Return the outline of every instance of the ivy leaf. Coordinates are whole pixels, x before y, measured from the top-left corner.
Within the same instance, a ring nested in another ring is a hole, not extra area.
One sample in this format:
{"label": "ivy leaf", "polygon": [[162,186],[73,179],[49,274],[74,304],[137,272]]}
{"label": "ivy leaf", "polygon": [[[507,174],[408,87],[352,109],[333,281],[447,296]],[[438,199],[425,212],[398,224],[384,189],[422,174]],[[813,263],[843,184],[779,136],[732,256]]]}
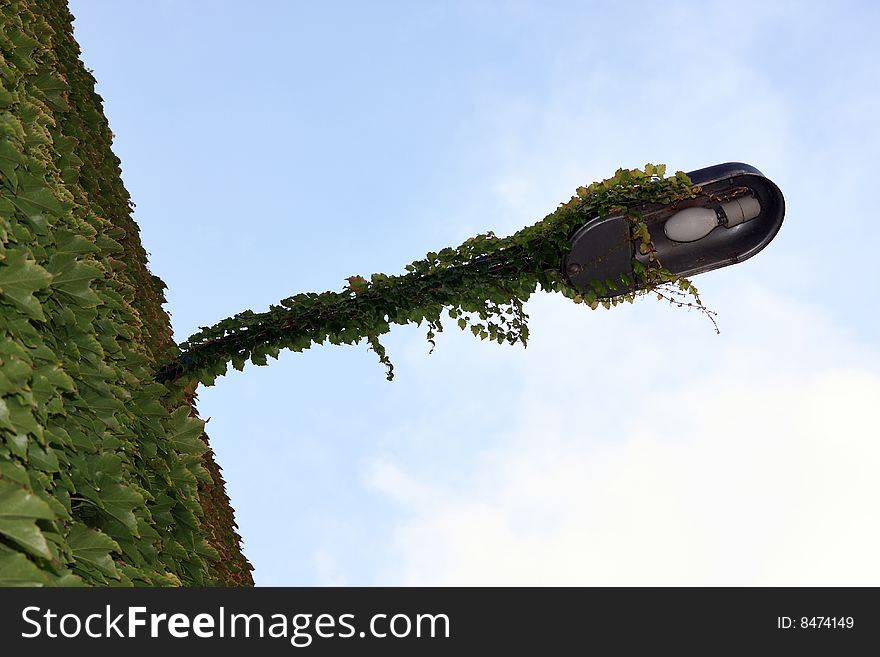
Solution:
{"label": "ivy leaf", "polygon": [[78,523],[71,528],[67,541],[75,559],[98,570],[103,574],[117,579],[121,578],[110,555],[110,551],[121,552],[120,546],[109,536]]}
{"label": "ivy leaf", "polygon": [[0,428],[11,429],[13,432],[15,428],[11,421],[9,410],[7,406],[6,401],[0,396]]}
{"label": "ivy leaf", "polygon": [[100,498],[103,504],[104,511],[125,526],[134,537],[139,537],[136,517],[133,513],[134,509],[142,507],[144,503],[143,497],[131,488],[118,484],[112,484],[100,490]]}
{"label": "ivy leaf", "polygon": [[9,481],[4,478],[0,478],[0,520],[15,519],[40,519],[53,520],[55,516],[48,504],[32,492],[23,487]]}
{"label": "ivy leaf", "polygon": [[0,172],[11,184],[11,188],[15,191],[18,186],[18,178],[14,170],[19,166],[23,158],[22,156],[9,140],[3,138],[0,142]]}
{"label": "ivy leaf", "polygon": [[184,489],[189,486],[193,486],[198,483],[195,476],[186,466],[183,462],[179,461],[173,465],[169,474],[170,479],[179,487]]}
{"label": "ivy leaf", "polygon": [[50,448],[43,448],[41,445],[31,444],[28,451],[29,463],[33,470],[45,472],[58,472],[60,468],[58,458],[54,450]]}
{"label": "ivy leaf", "polygon": [[39,302],[32,294],[38,290],[48,287],[52,279],[52,275],[32,260],[28,259],[28,253],[21,249],[12,249],[7,252],[7,266],[0,268],[0,298],[11,303],[27,314],[30,318],[45,321],[45,317]]}
{"label": "ivy leaf", "polygon": [[102,274],[100,270],[81,262],[73,261],[73,254],[55,255],[50,262],[49,270],[53,277],[51,284],[53,288],[78,299],[78,306],[85,307],[94,307],[99,304],[100,298],[91,288],[91,282]]}
{"label": "ivy leaf", "polygon": [[353,293],[357,295],[367,291],[369,284],[364,278],[358,275],[359,276],[351,276],[346,279],[349,283],[348,287]]}
{"label": "ivy leaf", "polygon": [[101,250],[97,246],[82,235],[62,230],[55,232],[56,248],[55,254],[72,254],[76,255],[97,252]]}
{"label": "ivy leaf", "polygon": [[0,555],[0,587],[12,586],[23,587],[37,587],[48,583],[48,574],[41,570],[22,553]]}
{"label": "ivy leaf", "polygon": [[21,192],[16,196],[10,197],[11,202],[22,212],[30,218],[47,212],[51,214],[59,217],[64,215],[64,205],[52,193],[48,188],[41,186]]}
{"label": "ivy leaf", "polygon": [[30,553],[48,560],[53,558],[45,537],[32,519],[20,519],[0,518],[0,535],[4,536],[20,546]]}
{"label": "ivy leaf", "polygon": [[45,537],[35,523],[36,519],[54,519],[55,515],[47,503],[29,490],[5,479],[0,479],[0,533],[23,548],[30,553],[48,559],[53,558]]}
{"label": "ivy leaf", "polygon": [[35,376],[40,376],[45,378],[51,385],[68,392],[76,392],[76,386],[72,378],[60,368],[54,365],[47,365],[34,371]]}
{"label": "ivy leaf", "polygon": [[201,454],[207,451],[207,446],[201,438],[204,428],[204,423],[196,418],[190,417],[190,408],[182,407],[172,414],[169,429],[169,440],[178,452],[185,454]]}
{"label": "ivy leaf", "polygon": [[203,539],[196,544],[195,549],[196,554],[203,556],[213,561],[220,561],[220,556],[216,549]]}

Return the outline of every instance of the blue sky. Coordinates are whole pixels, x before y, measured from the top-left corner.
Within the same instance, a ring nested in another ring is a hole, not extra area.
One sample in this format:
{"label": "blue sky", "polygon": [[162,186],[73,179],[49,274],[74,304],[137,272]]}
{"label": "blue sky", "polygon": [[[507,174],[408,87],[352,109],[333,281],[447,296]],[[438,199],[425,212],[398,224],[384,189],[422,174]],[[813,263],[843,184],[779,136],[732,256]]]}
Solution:
{"label": "blue sky", "polygon": [[317,348],[221,378],[214,387],[200,389],[199,406],[224,473],[258,585],[370,584],[880,584],[879,431],[872,410],[880,393],[880,360],[873,251],[880,98],[876,82],[880,13],[874,3],[746,2],[593,3],[535,2],[340,3],[126,2],[71,0],[76,36],[97,79],[153,272],[165,280],[176,340],[245,308],[259,310],[295,292],[341,289],[350,274],[399,273],[410,260],[490,229],[504,235],[543,217],[581,185],[651,161],[686,171],[729,160],[752,163],[779,184],[787,199],[787,218],[775,242],[751,261],[695,278],[706,303],[719,313],[720,335],[700,316],[645,299],[631,307],[593,312],[543,293],[528,304],[532,334],[528,348],[488,345],[450,328],[429,357],[423,329],[397,326],[385,341],[396,368],[392,384],[366,346]]}

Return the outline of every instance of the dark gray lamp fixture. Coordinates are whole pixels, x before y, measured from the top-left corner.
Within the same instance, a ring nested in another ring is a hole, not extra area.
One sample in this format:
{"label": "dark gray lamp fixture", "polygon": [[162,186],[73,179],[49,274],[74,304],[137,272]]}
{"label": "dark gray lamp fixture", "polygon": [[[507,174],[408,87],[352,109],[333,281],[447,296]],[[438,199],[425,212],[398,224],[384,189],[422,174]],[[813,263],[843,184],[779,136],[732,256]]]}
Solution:
{"label": "dark gray lamp fixture", "polygon": [[[702,189],[697,197],[671,205],[643,204],[637,208],[648,227],[659,262],[674,275],[691,276],[743,261],[763,249],[777,234],[784,218],[784,198],[779,188],[756,168],[742,163],[725,163],[689,172],[688,177]],[[636,251],[638,240],[631,239],[629,219],[620,214],[591,219],[571,236],[571,249],[563,262],[563,271],[570,285],[585,291],[594,288],[598,282],[601,296],[616,296],[634,290],[633,257],[647,265],[650,257]]]}

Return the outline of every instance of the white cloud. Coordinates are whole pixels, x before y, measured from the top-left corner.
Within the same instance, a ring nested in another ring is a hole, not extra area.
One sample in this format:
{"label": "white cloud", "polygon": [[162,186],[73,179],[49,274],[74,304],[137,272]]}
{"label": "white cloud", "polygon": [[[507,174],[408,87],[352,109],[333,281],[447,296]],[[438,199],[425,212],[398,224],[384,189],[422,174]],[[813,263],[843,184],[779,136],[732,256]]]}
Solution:
{"label": "white cloud", "polygon": [[[432,475],[386,458],[374,464],[369,483],[399,504],[405,512],[389,539],[392,554],[382,582],[411,584],[758,585],[880,585],[880,517],[875,500],[880,499],[880,435],[874,410],[880,395],[880,367],[876,352],[851,340],[816,308],[774,297],[753,283],[722,297],[725,305],[721,337],[685,313],[666,313],[655,305],[614,311],[601,317],[546,297],[532,303],[533,339],[521,365],[522,384],[510,403],[518,429],[481,453],[473,471],[452,486],[442,471]],[[467,432],[467,414],[455,417],[455,428]]]}

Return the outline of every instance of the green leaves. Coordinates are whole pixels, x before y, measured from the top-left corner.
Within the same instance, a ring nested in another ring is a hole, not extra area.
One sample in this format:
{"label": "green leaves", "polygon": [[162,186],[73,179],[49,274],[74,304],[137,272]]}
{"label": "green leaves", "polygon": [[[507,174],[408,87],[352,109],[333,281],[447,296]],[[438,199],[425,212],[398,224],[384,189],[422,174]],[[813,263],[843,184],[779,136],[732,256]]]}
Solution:
{"label": "green leaves", "polygon": [[[44,215],[48,214],[57,217],[62,215],[65,211],[64,205],[47,189],[43,187],[39,187],[30,191],[19,191],[17,195],[10,196],[9,199],[28,221],[37,234],[43,234],[47,231],[48,221]],[[17,178],[21,181],[21,174]]]}
{"label": "green leaves", "polygon": [[54,289],[68,296],[76,297],[79,301],[78,305],[87,308],[97,306],[100,301],[99,297],[91,288],[91,282],[101,275],[101,271],[95,267],[75,260],[75,256],[70,253],[61,253],[52,257],[49,264],[48,270],[53,276],[51,284]]}
{"label": "green leaves", "polygon": [[45,537],[34,521],[39,519],[52,520],[55,516],[48,504],[26,488],[0,477],[0,535],[17,544],[30,554],[47,559],[53,558]]}
{"label": "green leaves", "polygon": [[11,482],[4,478],[0,478],[0,520],[7,519],[54,519],[55,516],[47,504],[32,492],[21,486]]}
{"label": "green leaves", "polygon": [[135,537],[140,536],[134,511],[144,505],[144,499],[142,495],[131,488],[120,484],[110,484],[95,492],[93,499],[105,512],[120,523]]}
{"label": "green leaves", "polygon": [[41,570],[22,553],[0,553],[0,587],[38,587],[48,584],[50,580],[47,573]]}
{"label": "green leaves", "polygon": [[29,258],[29,254],[24,249],[11,249],[7,251],[6,266],[0,265],[0,299],[13,305],[24,312],[30,318],[45,321],[45,316],[38,300],[33,296],[34,292],[48,287],[52,279],[52,275],[42,267]]}
{"label": "green leaves", "polygon": [[346,279],[349,283],[348,288],[356,295],[361,294],[367,291],[369,284],[362,276],[351,276]]}
{"label": "green leaves", "polygon": [[[200,330],[181,345],[181,357],[159,369],[157,381],[173,380],[189,372],[208,385],[225,372],[227,362],[240,371],[248,360],[257,365],[266,365],[266,354],[277,354],[279,349],[302,350],[325,341],[335,344],[351,343],[364,338],[393,378],[393,370],[378,337],[388,331],[389,323],[428,323],[427,339],[433,351],[443,310],[464,329],[470,326],[474,336],[499,343],[528,344],[528,318],[522,306],[538,288],[559,292],[592,308],[614,306],[671,283],[656,260],[648,226],[632,208],[644,203],[668,204],[694,195],[688,179],[683,173],[665,179],[666,165],[647,164],[643,170],[619,169],[612,178],[577,189],[574,197],[545,219],[504,239],[489,233],[468,239],[457,248],[444,248],[406,266],[404,275],[349,276],[344,292],[298,294],[283,300],[264,314],[247,311]],[[632,221],[631,238],[639,242],[640,253],[649,255],[649,265],[633,260],[634,281],[627,278],[622,282],[634,291],[619,299],[611,296],[620,281],[595,281],[595,290],[584,293],[569,287],[558,268],[570,245],[569,235],[590,218],[611,212],[622,213]],[[474,314],[481,322],[470,325],[469,314]]]}
{"label": "green leaves", "polygon": [[202,527],[198,485],[211,478],[201,464],[206,449],[200,420],[188,417],[192,408],[182,387],[155,384],[151,373],[154,357],[172,350],[167,314],[161,310],[162,284],[147,271],[116,160],[110,149],[111,138],[92,79],[79,61],[68,13],[51,4],[0,4],[0,198],[0,584],[208,584],[210,548],[195,548],[222,527]]}
{"label": "green leaves", "polygon": [[379,341],[377,335],[368,335],[366,338],[370,348],[376,353],[381,363],[386,366],[386,377],[388,381],[393,380],[394,372],[394,368],[392,363],[386,353],[384,346]]}
{"label": "green leaves", "polygon": [[20,546],[29,553],[48,560],[53,557],[43,534],[32,520],[0,518],[0,534]]}
{"label": "green leaves", "polygon": [[0,139],[0,172],[6,184],[5,186],[14,192],[18,187],[18,178],[16,170],[24,159],[19,151],[10,140],[4,139]]}
{"label": "green leaves", "polygon": [[169,424],[167,428],[169,441],[180,454],[202,455],[208,449],[201,437],[204,431],[204,422],[197,418],[190,416],[189,408],[183,407],[178,409],[171,415]]}
{"label": "green leaves", "polygon": [[75,560],[80,564],[95,569],[104,575],[117,579],[120,577],[110,553],[115,552],[120,553],[121,549],[116,541],[105,534],[89,528],[81,523],[76,523],[70,530],[67,538],[67,542]]}

